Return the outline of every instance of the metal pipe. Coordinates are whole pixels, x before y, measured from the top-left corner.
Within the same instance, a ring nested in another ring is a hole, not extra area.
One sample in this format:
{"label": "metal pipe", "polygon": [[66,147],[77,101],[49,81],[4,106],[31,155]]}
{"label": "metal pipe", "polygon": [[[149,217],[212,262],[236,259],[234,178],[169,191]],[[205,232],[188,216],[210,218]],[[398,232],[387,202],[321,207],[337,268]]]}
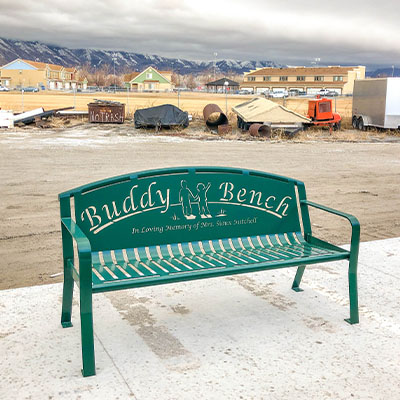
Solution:
{"label": "metal pipe", "polygon": [[[214,128],[220,126],[218,125],[223,125],[228,124],[228,119],[226,115],[224,114],[219,106],[215,104],[207,104],[203,110],[203,114],[204,120],[206,124],[209,128]],[[220,114],[215,118],[211,118],[212,114]]]}
{"label": "metal pipe", "polygon": [[271,128],[270,126],[258,123],[254,123],[250,126],[249,131],[250,135],[254,137],[260,136],[267,137],[271,137]]}

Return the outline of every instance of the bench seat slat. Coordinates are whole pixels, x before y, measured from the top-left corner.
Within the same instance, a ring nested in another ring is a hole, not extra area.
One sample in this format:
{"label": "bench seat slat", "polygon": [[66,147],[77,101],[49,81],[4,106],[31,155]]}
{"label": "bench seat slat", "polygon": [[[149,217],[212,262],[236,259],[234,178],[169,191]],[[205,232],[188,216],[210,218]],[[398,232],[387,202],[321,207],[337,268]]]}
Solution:
{"label": "bench seat slat", "polygon": [[[127,277],[131,277],[131,275],[123,269],[117,261],[115,256],[115,252],[113,251],[102,251],[104,252],[99,252],[99,256],[102,255],[102,259],[100,256],[100,262],[107,271],[108,268],[108,272],[113,278],[114,279],[123,279]],[[102,262],[103,260],[104,264]]]}
{"label": "bench seat slat", "polygon": [[[260,262],[271,260],[272,258],[256,248],[252,248],[249,244],[249,242],[241,238],[233,238],[235,239],[230,239],[229,241],[232,245],[233,248],[238,249],[240,253],[246,255],[251,261],[256,260]],[[246,245],[247,242],[247,247]]]}
{"label": "bench seat slat", "polygon": [[[262,259],[257,257],[252,256],[252,255],[247,252],[243,252],[241,247],[236,243],[236,246],[232,239],[225,239],[223,240],[218,241],[219,245],[219,250],[225,251],[225,252],[234,257],[236,257],[240,260],[244,260],[247,263],[257,262],[262,261]],[[238,239],[233,239],[236,240]]]}
{"label": "bench seat slat", "polygon": [[138,287],[150,286],[190,280],[221,276],[233,275],[234,274],[254,272],[271,269],[291,267],[322,262],[339,260],[348,258],[348,254],[342,253],[332,255],[328,255],[324,257],[309,257],[311,258],[281,260],[277,262],[265,263],[243,264],[239,266],[222,267],[209,268],[202,270],[174,273],[167,276],[144,277],[137,279],[128,279],[117,281],[109,281],[97,286],[93,286],[93,292],[98,293],[107,291]]}
{"label": "bench seat slat", "polygon": [[266,235],[262,235],[261,237],[260,235],[260,240],[263,245],[262,251],[266,253],[279,260],[291,259],[293,257],[285,252],[279,249],[278,246],[274,246],[272,242],[270,237]]}
{"label": "bench seat slat", "polygon": [[93,290],[97,292],[115,283],[122,288],[124,283],[130,287],[134,287],[137,281],[139,287],[152,280],[163,281],[170,281],[169,277],[176,276],[179,281],[181,275],[188,277],[183,279],[197,279],[202,272],[208,275],[214,271],[218,275],[225,275],[219,270],[253,270],[258,266],[262,269],[277,268],[283,263],[306,263],[310,259],[313,263],[330,259],[343,259],[348,257],[348,252],[309,244],[304,239],[300,233],[290,232],[282,234],[210,240],[145,247],[92,252],[92,262]]}

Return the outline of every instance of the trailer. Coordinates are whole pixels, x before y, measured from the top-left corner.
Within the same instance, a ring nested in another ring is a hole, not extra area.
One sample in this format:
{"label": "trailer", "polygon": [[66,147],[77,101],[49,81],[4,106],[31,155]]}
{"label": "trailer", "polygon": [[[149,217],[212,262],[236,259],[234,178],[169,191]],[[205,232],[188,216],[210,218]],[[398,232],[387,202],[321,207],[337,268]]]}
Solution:
{"label": "trailer", "polygon": [[365,130],[369,127],[374,127],[388,129],[400,129],[400,78],[379,78],[375,79],[355,80],[354,85],[353,97],[352,120],[353,129]]}

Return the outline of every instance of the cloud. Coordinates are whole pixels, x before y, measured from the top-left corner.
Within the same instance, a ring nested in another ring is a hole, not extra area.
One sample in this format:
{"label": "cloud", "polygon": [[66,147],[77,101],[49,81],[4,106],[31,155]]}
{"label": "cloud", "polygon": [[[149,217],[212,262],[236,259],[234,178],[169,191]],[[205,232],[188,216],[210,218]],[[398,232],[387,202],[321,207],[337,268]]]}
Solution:
{"label": "cloud", "polygon": [[102,1],[87,0],[83,2],[75,0],[43,0],[39,2],[30,0],[2,0],[2,12],[0,16],[1,36],[26,40],[37,40],[77,48],[93,48],[130,51],[201,60],[213,59],[213,52],[218,52],[218,58],[250,59],[255,60],[272,60],[280,62],[299,63],[318,57],[324,62],[391,64],[400,64],[400,28],[398,22],[400,3],[396,1],[384,0],[380,2],[365,0],[326,2],[283,0],[278,2],[254,0],[206,1],[197,2],[177,0],[143,0],[139,2],[129,2],[124,0]]}

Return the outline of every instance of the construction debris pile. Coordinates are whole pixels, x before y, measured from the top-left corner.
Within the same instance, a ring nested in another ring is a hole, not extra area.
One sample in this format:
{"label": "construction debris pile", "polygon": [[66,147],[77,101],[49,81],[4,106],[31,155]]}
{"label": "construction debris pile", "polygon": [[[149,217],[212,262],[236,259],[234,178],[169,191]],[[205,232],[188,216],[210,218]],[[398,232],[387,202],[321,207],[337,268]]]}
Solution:
{"label": "construction debris pile", "polygon": [[38,127],[47,127],[47,121],[50,117],[66,115],[62,113],[68,110],[71,110],[75,107],[67,107],[45,111],[42,107],[18,114],[14,114],[11,110],[0,110],[0,127],[13,128],[11,127],[18,126],[29,125],[34,123]]}
{"label": "construction debris pile", "polygon": [[[232,108],[233,112],[237,114],[237,127],[243,130],[249,130],[251,135],[256,136],[261,135],[270,136],[272,130],[277,129],[283,130],[285,133],[293,134],[303,129],[304,124],[308,124],[312,121],[310,119],[283,106],[272,101],[263,98],[257,97],[236,106]],[[250,126],[255,125],[253,128]]]}

